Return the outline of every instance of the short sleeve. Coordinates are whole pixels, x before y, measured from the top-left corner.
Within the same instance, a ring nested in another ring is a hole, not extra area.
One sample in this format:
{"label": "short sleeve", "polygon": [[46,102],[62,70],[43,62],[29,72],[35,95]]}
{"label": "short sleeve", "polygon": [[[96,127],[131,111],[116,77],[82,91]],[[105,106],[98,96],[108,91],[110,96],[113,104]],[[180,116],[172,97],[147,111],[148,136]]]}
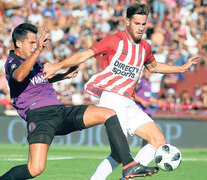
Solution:
{"label": "short sleeve", "polygon": [[13,72],[21,65],[21,62],[19,60],[15,59],[11,60],[8,62],[7,68],[7,71],[9,76],[12,77]]}
{"label": "short sleeve", "polygon": [[115,36],[111,35],[110,35],[108,36],[107,36],[100,41],[93,45],[91,48],[94,52],[95,56],[97,56],[101,54],[105,55],[106,54],[107,54],[115,47],[118,42],[117,38]]}
{"label": "short sleeve", "polygon": [[153,55],[151,49],[151,47],[147,42],[145,46],[146,54],[146,58],[144,63],[147,64],[148,64],[154,61],[155,59]]}

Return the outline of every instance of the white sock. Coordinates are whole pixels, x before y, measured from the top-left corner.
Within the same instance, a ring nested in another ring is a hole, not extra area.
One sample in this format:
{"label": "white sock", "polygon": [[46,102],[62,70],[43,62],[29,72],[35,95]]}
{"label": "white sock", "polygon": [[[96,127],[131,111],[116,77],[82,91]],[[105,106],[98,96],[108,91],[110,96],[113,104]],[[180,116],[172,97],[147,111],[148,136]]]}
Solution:
{"label": "white sock", "polygon": [[114,160],[111,156],[109,156],[101,162],[97,168],[95,172],[92,176],[90,180],[104,180],[108,177],[106,176],[109,176],[113,170],[114,169],[119,166],[119,163]]}
{"label": "white sock", "polygon": [[150,144],[149,143],[146,145],[139,151],[134,159],[135,161],[140,163],[141,164],[145,166],[149,165],[152,160],[154,160],[155,153],[157,149]]}

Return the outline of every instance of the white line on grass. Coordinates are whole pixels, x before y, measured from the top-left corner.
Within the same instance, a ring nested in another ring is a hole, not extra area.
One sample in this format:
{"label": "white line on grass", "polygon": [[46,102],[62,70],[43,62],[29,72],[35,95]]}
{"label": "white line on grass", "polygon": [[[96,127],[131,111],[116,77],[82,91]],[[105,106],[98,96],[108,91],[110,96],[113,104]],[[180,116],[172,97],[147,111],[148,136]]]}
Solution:
{"label": "white line on grass", "polygon": [[[73,156],[61,157],[51,157],[53,156],[49,157],[48,156],[47,160],[60,160],[75,159],[103,159],[106,157],[96,157],[92,156],[94,157],[90,156],[92,157],[88,156],[75,156],[71,157]],[[9,157],[5,158],[0,158],[0,160],[9,161],[25,161],[28,159],[24,158],[16,158]]]}
{"label": "white line on grass", "polygon": [[[54,157],[50,156],[46,159],[51,160],[61,160],[76,159],[103,159],[106,157],[102,157],[98,156],[100,157],[84,156],[74,156],[58,157]],[[11,157],[4,158],[0,158],[0,160],[7,161],[27,161],[27,158],[15,158],[18,156],[14,155],[9,156]],[[183,158],[182,161],[207,161],[207,158],[200,159],[198,158]]]}

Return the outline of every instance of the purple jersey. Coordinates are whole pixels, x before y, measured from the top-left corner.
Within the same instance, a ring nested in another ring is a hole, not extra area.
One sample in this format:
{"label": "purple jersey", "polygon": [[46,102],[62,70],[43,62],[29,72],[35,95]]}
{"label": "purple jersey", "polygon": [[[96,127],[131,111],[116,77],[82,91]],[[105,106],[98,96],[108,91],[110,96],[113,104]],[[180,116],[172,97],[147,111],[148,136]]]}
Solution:
{"label": "purple jersey", "polygon": [[36,61],[28,76],[21,82],[17,82],[14,78],[13,80],[12,74],[14,71],[16,69],[26,60],[16,55],[12,49],[9,54],[8,58],[5,64],[6,76],[10,89],[10,93],[12,104],[19,114],[23,119],[26,119],[26,115],[25,112],[28,108],[33,109],[34,109],[46,106],[54,105],[58,105],[62,104],[58,99],[57,101],[57,96],[55,91],[47,80],[43,80],[44,75],[42,71],[42,66],[38,58]]}
{"label": "purple jersey", "polygon": [[[138,96],[142,99],[149,102],[149,100],[151,96],[151,82],[146,79],[143,77],[142,76],[141,81],[139,84],[139,88],[137,92],[136,90],[137,97]],[[151,114],[151,111],[149,106],[145,107],[140,104],[141,103],[136,102],[136,103],[145,113],[150,114]]]}

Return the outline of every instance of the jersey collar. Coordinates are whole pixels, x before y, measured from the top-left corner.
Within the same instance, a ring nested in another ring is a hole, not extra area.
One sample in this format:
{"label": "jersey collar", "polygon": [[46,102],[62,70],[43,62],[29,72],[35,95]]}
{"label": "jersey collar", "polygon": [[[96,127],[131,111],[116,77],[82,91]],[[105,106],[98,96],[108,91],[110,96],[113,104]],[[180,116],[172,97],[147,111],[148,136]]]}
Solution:
{"label": "jersey collar", "polygon": [[19,59],[25,61],[25,60],[26,59],[22,58],[14,53],[14,50],[10,50],[9,52],[9,56],[15,58],[15,59]]}

